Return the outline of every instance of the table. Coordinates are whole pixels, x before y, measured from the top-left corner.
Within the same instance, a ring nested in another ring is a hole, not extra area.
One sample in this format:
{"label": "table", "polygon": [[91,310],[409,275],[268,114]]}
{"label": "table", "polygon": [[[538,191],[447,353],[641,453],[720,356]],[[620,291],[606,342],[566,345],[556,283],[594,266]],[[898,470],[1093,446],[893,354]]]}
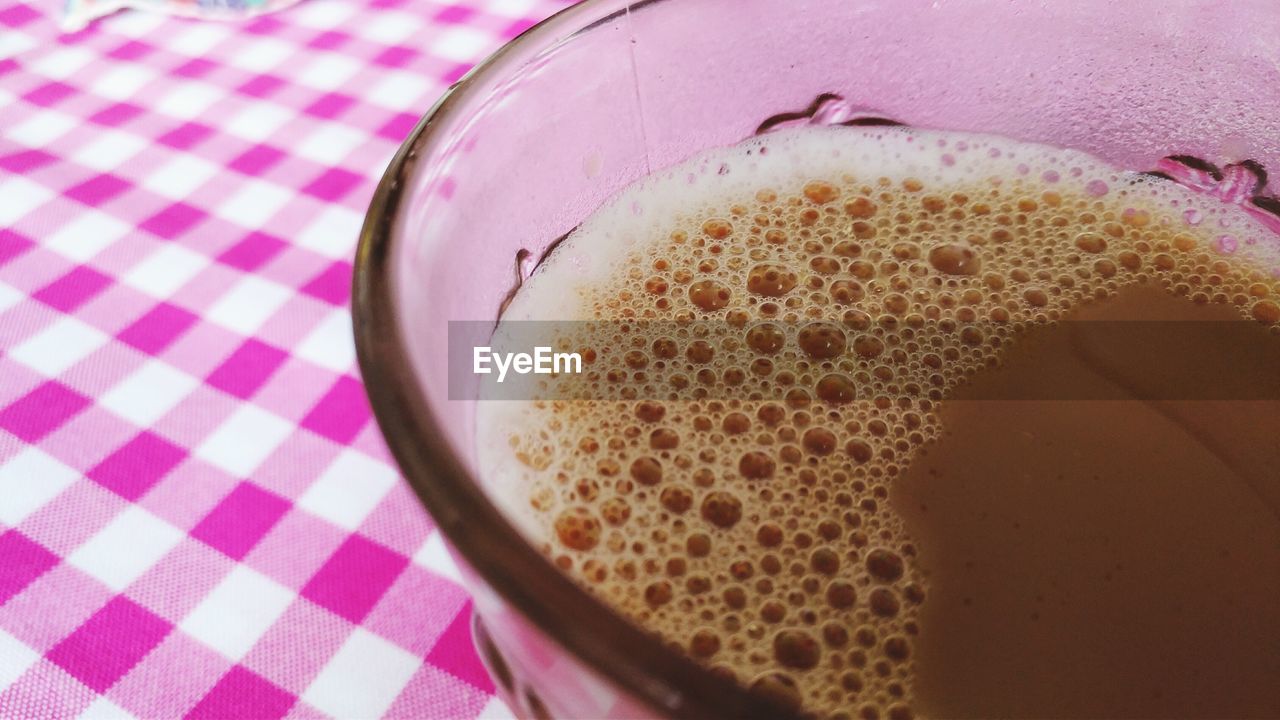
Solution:
{"label": "table", "polygon": [[471,647],[468,600],[437,531],[396,472],[371,417],[357,373],[349,325],[349,283],[356,235],[374,185],[398,144],[443,89],[501,43],[564,4],[558,0],[307,0],[285,11],[240,23],[199,22],[136,12],[114,15],[71,35],[58,34],[55,4],[0,0],[0,717],[278,718],[355,717],[471,718],[508,716]]}

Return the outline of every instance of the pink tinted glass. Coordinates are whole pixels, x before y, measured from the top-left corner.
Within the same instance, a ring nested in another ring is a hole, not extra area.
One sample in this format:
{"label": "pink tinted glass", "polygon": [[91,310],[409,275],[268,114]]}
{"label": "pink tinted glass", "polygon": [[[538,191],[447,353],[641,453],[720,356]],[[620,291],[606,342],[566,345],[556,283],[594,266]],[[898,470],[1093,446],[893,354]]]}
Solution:
{"label": "pink tinted glass", "polygon": [[[1191,155],[1219,165],[1250,159],[1280,170],[1280,11],[1272,0],[1233,2],[1071,0],[1059,2],[996,0],[656,0],[640,3],[594,0],[576,6],[524,36],[464,83],[407,146],[415,164],[391,191],[398,199],[388,245],[389,290],[404,345],[393,349],[406,362],[420,392],[453,459],[474,473],[474,403],[449,399],[446,341],[448,320],[493,320],[514,282],[518,253],[539,254],[611,196],[640,177],[708,148],[736,143],[777,114],[805,110],[823,93],[837,94],[839,105],[819,109],[843,118],[866,114],[923,127],[985,132],[1088,151],[1128,170],[1158,170],[1165,155]],[[585,670],[488,587],[493,578],[470,575],[479,608],[493,638],[537,693],[537,707],[517,692],[516,709],[531,716],[544,707],[564,716],[632,715],[655,698],[629,698],[612,683],[608,669]],[[363,363],[367,378],[381,372],[377,360]]]}

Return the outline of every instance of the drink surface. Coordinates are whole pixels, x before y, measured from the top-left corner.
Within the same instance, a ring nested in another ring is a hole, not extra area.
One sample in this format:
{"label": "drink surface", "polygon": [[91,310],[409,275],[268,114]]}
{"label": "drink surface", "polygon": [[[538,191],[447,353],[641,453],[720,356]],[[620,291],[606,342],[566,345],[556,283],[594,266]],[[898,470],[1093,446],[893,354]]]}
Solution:
{"label": "drink surface", "polygon": [[599,599],[712,669],[821,717],[1280,716],[1280,323],[1279,241],[1243,216],[1171,183],[1119,172],[1081,153],[981,136],[888,129],[827,128],[766,136],[694,159],[631,188],[570,235],[515,295],[494,337],[523,320],[565,321],[556,344],[587,357],[586,373],[546,380],[541,401],[479,403],[478,438],[482,474],[537,546]]}

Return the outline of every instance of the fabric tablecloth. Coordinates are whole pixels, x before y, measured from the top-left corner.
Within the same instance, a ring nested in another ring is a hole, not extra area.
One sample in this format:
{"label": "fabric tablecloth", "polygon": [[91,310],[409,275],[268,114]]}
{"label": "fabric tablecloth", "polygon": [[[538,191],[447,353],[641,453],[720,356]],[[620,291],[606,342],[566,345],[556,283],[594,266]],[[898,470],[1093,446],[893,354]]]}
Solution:
{"label": "fabric tablecloth", "polygon": [[393,151],[433,100],[480,58],[564,3],[553,0],[478,0],[453,5],[425,0],[307,0],[283,12],[240,23],[210,23],[125,11],[69,36],[57,33],[57,7],[0,0],[0,718],[119,718],[506,717],[471,646],[468,600],[431,522],[399,477],[372,421],[354,363],[348,304],[353,252],[364,209]]}

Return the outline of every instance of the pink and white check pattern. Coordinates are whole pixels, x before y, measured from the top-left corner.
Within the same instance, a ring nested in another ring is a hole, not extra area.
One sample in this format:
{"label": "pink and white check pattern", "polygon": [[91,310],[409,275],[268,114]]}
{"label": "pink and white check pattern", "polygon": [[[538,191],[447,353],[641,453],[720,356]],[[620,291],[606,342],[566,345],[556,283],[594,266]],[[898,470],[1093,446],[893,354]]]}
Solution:
{"label": "pink and white check pattern", "polygon": [[121,13],[73,35],[57,35],[55,7],[0,0],[0,718],[123,718],[501,717],[506,715],[471,648],[468,603],[433,525],[399,479],[373,423],[357,376],[349,327],[349,278],[357,231],[374,185],[396,147],[436,96],[480,57],[563,4],[558,0],[315,0],[242,24],[203,23],[136,13]]}

